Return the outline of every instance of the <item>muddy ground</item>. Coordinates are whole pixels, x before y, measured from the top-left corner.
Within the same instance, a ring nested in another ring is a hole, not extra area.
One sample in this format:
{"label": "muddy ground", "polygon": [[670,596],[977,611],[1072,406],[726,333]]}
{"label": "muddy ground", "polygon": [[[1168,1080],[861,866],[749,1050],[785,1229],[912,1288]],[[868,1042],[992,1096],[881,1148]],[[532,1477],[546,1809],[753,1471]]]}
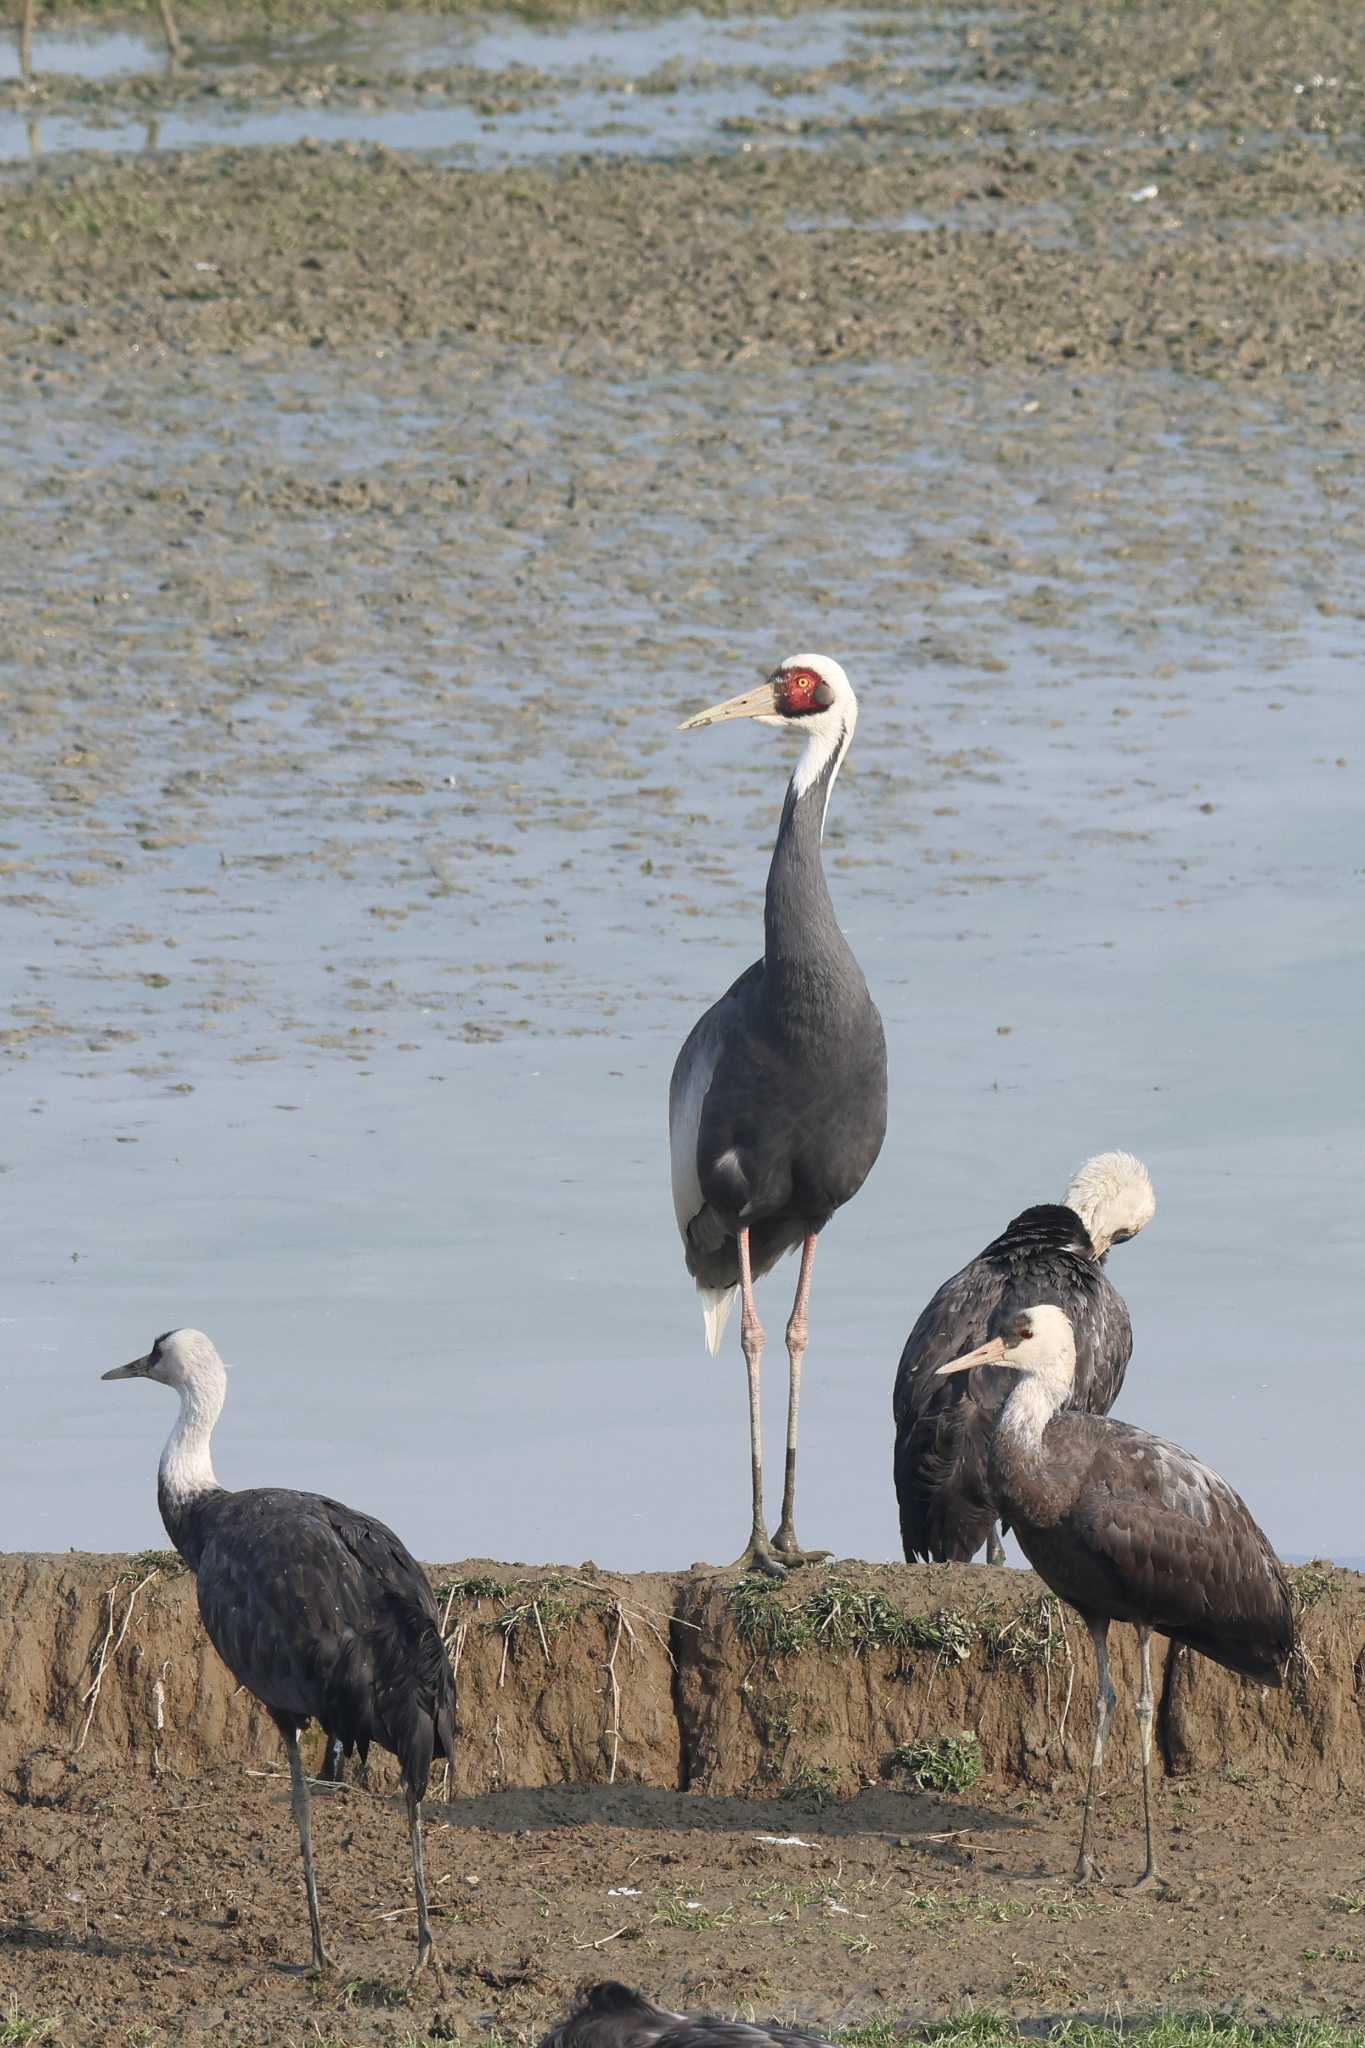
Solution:
{"label": "muddy ground", "polygon": [[[1104,1882],[1080,1889],[1071,1881],[1094,1684],[1082,1634],[1024,1575],[973,1568],[830,1566],[779,1592],[731,1576],[618,1579],[585,1567],[544,1575],[479,1561],[434,1571],[461,1692],[453,1799],[429,1801],[430,1865],[448,1981],[402,1996],[410,1954],[405,1835],[388,1770],[321,1796],[315,1831],[337,1981],[314,1986],[299,1970],[306,1925],[286,1783],[272,1729],[230,1682],[202,1637],[187,1576],[162,1559],[9,1559],[0,1669],[11,1705],[0,1807],[0,1977],[29,2014],[62,2014],[62,2040],[191,2041],[218,2027],[233,2041],[400,2041],[412,2034],[530,2033],[558,2010],[582,1978],[615,1971],[680,2004],[791,2013],[827,2028],[881,2018],[931,2021],[973,2005],[1023,2017],[1195,2010],[1359,2016],[1364,1736],[1354,1677],[1365,1638],[1360,1577],[1314,1567],[1296,1574],[1305,1649],[1283,1692],[1262,1692],[1180,1655],[1158,1675],[1158,1834],[1169,1883],[1158,1896],[1128,1893],[1141,1868],[1140,1802],[1131,1716],[1117,1722],[1099,1823]],[[1126,1642],[1115,1669],[1126,1700],[1135,1675]]]}
{"label": "muddy ground", "polygon": [[[696,796],[657,755],[667,725],[776,618],[812,607],[917,692],[881,729],[914,743],[903,775],[869,745],[848,775],[866,799],[857,845],[835,817],[831,864],[893,901],[905,848],[964,939],[985,898],[1109,860],[1153,911],[1236,897],[1259,859],[1169,745],[1200,640],[1292,661],[1309,618],[1350,654],[1361,608],[1362,11],[1350,4],[1178,5],[929,8],[968,100],[813,123],[772,106],[699,156],[467,171],[360,145],[40,162],[0,184],[0,415],[13,459],[0,480],[0,700],[16,826],[4,844],[5,907],[34,937],[32,977],[10,993],[4,1044],[42,1104],[119,1074],[116,1145],[138,1145],[146,1106],[204,1100],[212,1072],[280,1063],[269,1110],[294,1116],[313,1067],[375,1064],[518,1036],[608,1035],[659,994],[611,980],[618,884],[647,923],[751,910],[732,847],[696,846]],[[1075,1891],[1076,1756],[1005,1768],[1023,1719],[996,1712],[991,1768],[955,1797],[882,1780],[883,1744],[800,1755],[770,1783],[686,1788],[673,1696],[635,1740],[675,1775],[611,1785],[601,1662],[567,1726],[526,1703],[521,1748],[471,1716],[468,1783],[430,1808],[432,1873],[449,1983],[395,2004],[410,1950],[404,1836],[391,1801],[352,1784],[318,1802],[318,1863],[341,1982],[308,1985],[293,1827],[267,1735],[210,1685],[202,1755],[163,1755],[151,1660],[127,1712],[140,1746],[101,1752],[102,1718],[71,1769],[99,1599],[71,1638],[70,1692],[27,1679],[53,1722],[0,1799],[0,1990],[77,2042],[384,2040],[539,2025],[582,1978],[614,1971],[671,2000],[839,2019],[940,2015],[973,2002],[1021,2015],[1182,2007],[1358,2013],[1365,1920],[1359,1713],[1350,1658],[1303,1754],[1241,1742],[1245,1695],[1221,1692],[1160,1792],[1173,1882],[1166,1897],[1126,1897],[1140,1864],[1133,1752],[1117,1738],[1102,1826],[1110,1883]],[[1076,685],[1053,718],[1095,746],[1065,818],[1012,843],[997,817],[956,822],[1004,760],[974,729],[980,706]],[[547,97],[546,79],[338,73],[303,63],[246,72],[246,97],[321,106]],[[207,89],[193,71],[8,96],[41,116],[193,108]],[[137,1317],[165,1326],[144,1243],[117,1250],[125,1184],[108,1199],[106,1291],[132,1272]],[[552,684],[597,672],[609,701],[599,729],[564,738]],[[770,1687],[762,1743],[751,1714],[710,1750],[716,1778],[791,1731]],[[324,969],[312,945],[322,876],[358,921]],[[1308,683],[1228,682],[1228,729],[1251,693],[1269,725]],[[984,1031],[1002,1064],[1020,997],[1002,975]],[[1311,774],[1329,792],[1354,753],[1345,725],[1317,746]],[[748,860],[771,825],[772,777],[747,775]],[[40,1276],[54,1290],[92,1270],[93,1226]],[[1100,700],[1086,680],[1128,648],[1142,683]],[[674,975],[662,1037],[694,1013],[696,976]],[[407,937],[456,902],[470,920],[427,948]],[[1024,636],[1047,651],[1042,683],[1007,671]],[[791,69],[788,95],[845,84],[828,68]],[[513,676],[460,734],[471,687]],[[907,495],[907,420],[928,453]],[[208,1113],[193,1148],[222,1148],[224,1118]],[[498,920],[530,901],[535,945]],[[1158,818],[1113,809],[1142,783]],[[1197,850],[1169,851],[1172,815]]]}

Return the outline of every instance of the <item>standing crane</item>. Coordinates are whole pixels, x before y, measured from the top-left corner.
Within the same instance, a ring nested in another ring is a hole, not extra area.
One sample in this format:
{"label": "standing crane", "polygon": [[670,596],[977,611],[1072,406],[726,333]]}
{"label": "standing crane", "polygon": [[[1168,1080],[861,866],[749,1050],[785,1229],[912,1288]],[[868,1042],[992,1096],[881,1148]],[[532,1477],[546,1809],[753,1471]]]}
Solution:
{"label": "standing crane", "polygon": [[1103,1270],[1108,1250],[1140,1232],[1155,1214],[1155,1194],[1145,1165],[1126,1152],[1106,1152],[1084,1162],[1060,1203],[1027,1208],[963,1270],[944,1282],[919,1316],[902,1350],[892,1399],[896,1434],[893,1472],[906,1560],[967,1562],[986,1544],[988,1563],[1004,1563],[1004,1554],[987,1479],[987,1452],[998,1412],[1011,1387],[1008,1376],[985,1369],[945,1381],[937,1369],[985,1339],[994,1314],[1038,1301],[1054,1301],[1071,1319],[1077,1350],[1076,1381],[1069,1405],[1100,1415],[1109,1412],[1121,1389],[1133,1346],[1128,1309]]}
{"label": "standing crane", "polygon": [[[32,83],[32,47],[36,16],[37,0],[20,0],[18,27],[19,57],[22,80],[26,87]],[[173,62],[184,55],[184,46],[177,29],[172,10],[171,0],[155,0],[167,45],[168,53]]]}
{"label": "standing crane", "polygon": [[945,1376],[1001,1365],[1018,1378],[995,1423],[988,1456],[989,1485],[1031,1565],[1052,1591],[1078,1611],[1092,1638],[1098,1675],[1095,1741],[1088,1778],[1076,1875],[1082,1882],[1098,1874],[1090,1849],[1096,1789],[1116,1702],[1107,1655],[1108,1630],[1114,1621],[1132,1624],[1138,1633],[1140,1673],[1136,1712],[1141,1741],[1146,1864],[1138,1889],[1160,1883],[1153,1833],[1150,1764],[1154,1708],[1150,1662],[1153,1631],[1263,1685],[1279,1685],[1297,1641],[1291,1595],[1281,1564],[1242,1500],[1218,1474],[1183,1448],[1128,1424],[1064,1408],[1074,1389],[1077,1353],[1071,1321],[1056,1304],[1041,1303],[997,1316],[994,1334],[972,1352],[937,1369]]}
{"label": "standing crane", "polygon": [[[672,1070],[669,1104],[672,1189],[687,1265],[701,1295],[707,1346],[715,1355],[737,1290],[742,1295],[741,1344],[748,1374],[753,1527],[739,1567],[781,1577],[786,1567],[828,1554],[801,1550],[794,1531],[794,1492],[801,1375],[808,1338],[808,1309],[817,1236],[834,1212],[858,1192],[880,1152],[886,1128],[887,1080],[883,1025],[856,961],[838,926],[823,871],[821,844],[829,797],[857,724],[857,701],[841,665],[825,655],[789,656],[760,686],[686,720],[683,731],[740,718],[799,731],[805,742],[788,787],[766,885],[763,954],[693,1026]],[[769,1539],[764,1518],[760,1394],[764,1332],[754,1304],[753,1282],[799,1244],[802,1258],[786,1338],[790,1362],[784,1502],[776,1534]]]}
{"label": "standing crane", "polygon": [[208,1336],[187,1327],[158,1336],[150,1352],[101,1375],[105,1380],[146,1378],[178,1392],[181,1410],[159,1461],[158,1504],[169,1538],[195,1576],[199,1609],[209,1638],[234,1677],[264,1705],[284,1738],[305,1875],[315,1971],[332,1967],[322,1940],[312,1848],[310,1799],[298,1745],[299,1730],[315,1717],[348,1755],[377,1743],[399,1758],[406,1798],[418,1921],[417,1977],[433,1953],[425,1881],[421,1805],[435,1753],[453,1761],[455,1692],[431,1584],[398,1537],[382,1523],[320,1495],[283,1489],[226,1490],[217,1483],[211,1460],[211,1434],[225,1401],[226,1367]]}

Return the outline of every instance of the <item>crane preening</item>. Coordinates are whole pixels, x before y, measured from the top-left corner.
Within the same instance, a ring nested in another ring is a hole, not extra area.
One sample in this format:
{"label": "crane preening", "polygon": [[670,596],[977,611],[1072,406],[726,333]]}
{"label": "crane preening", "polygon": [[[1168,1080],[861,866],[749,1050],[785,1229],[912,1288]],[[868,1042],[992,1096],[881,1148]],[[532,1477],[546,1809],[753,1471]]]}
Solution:
{"label": "crane preening", "polygon": [[427,1905],[421,1807],[435,1753],[454,1761],[454,1685],[431,1584],[398,1537],[381,1522],[317,1494],[275,1488],[234,1491],[220,1487],[211,1464],[210,1439],[226,1395],[226,1368],[211,1340],[195,1329],[178,1329],[159,1336],[148,1354],[104,1373],[103,1379],[149,1378],[178,1392],[181,1411],[160,1459],[157,1500],[168,1536],[195,1576],[199,1609],[209,1638],[235,1678],[264,1705],[284,1738],[305,1875],[315,1970],[331,1967],[322,1939],[312,1850],[310,1799],[298,1748],[298,1731],[315,1717],[348,1754],[376,1743],[398,1757],[405,1789],[417,1908],[418,1950],[414,1978],[434,1955]]}
{"label": "crane preening", "polygon": [[998,1315],[989,1340],[937,1370],[944,1377],[986,1366],[1006,1367],[1018,1380],[995,1420],[987,1462],[991,1490],[1030,1563],[1050,1589],[1079,1612],[1093,1640],[1098,1674],[1096,1737],[1087,1784],[1077,1874],[1083,1881],[1096,1873],[1090,1846],[1097,1784],[1116,1701],[1108,1666],[1107,1639],[1111,1622],[1128,1622],[1137,1630],[1141,1679],[1136,1711],[1141,1741],[1146,1860],[1140,1888],[1160,1882],[1153,1835],[1150,1764],[1154,1712],[1149,1643],[1153,1631],[1263,1685],[1279,1685],[1297,1637],[1289,1585],[1271,1546],[1239,1496],[1218,1474],[1183,1448],[1128,1424],[1064,1408],[1074,1386],[1077,1348],[1071,1322],[1056,1304],[1042,1303]]}
{"label": "crane preening", "polygon": [[1053,1301],[1068,1313],[1076,1340],[1076,1375],[1068,1406],[1106,1414],[1120,1393],[1133,1345],[1128,1310],[1104,1271],[1109,1248],[1138,1234],[1155,1215],[1155,1197],[1146,1167],[1129,1153],[1115,1151],[1094,1155],[1078,1169],[1061,1204],[1039,1204],[1024,1211],[966,1267],[942,1284],[918,1318],[902,1350],[892,1399],[896,1431],[894,1475],[906,1560],[967,1562],[985,1545],[988,1563],[1005,1561],[987,1477],[987,1453],[998,1412],[1011,1387],[1009,1377],[985,1368],[945,1381],[938,1368],[986,1339],[994,1314],[1040,1301]]}
{"label": "crane preening", "polygon": [[[830,791],[853,738],[858,704],[842,667],[828,656],[790,656],[758,687],[686,720],[684,731],[738,718],[799,731],[806,741],[788,787],[766,886],[763,954],[698,1021],[678,1054],[670,1086],[669,1112],[672,1188],[687,1266],[701,1295],[707,1346],[715,1354],[737,1289],[742,1299],[740,1336],[748,1377],[753,1527],[739,1566],[772,1574],[826,1553],[801,1550],[794,1528],[795,1471],[802,1364],[808,1339],[808,1309],[817,1236],[834,1212],[859,1191],[879,1153],[886,1129],[886,1051],[881,1019],[835,916],[822,866],[821,843]],[[777,1531],[768,1537],[763,1500],[760,1377],[764,1335],[754,1303],[753,1282],[799,1245],[802,1258],[786,1338],[790,1362],[784,1503]]]}

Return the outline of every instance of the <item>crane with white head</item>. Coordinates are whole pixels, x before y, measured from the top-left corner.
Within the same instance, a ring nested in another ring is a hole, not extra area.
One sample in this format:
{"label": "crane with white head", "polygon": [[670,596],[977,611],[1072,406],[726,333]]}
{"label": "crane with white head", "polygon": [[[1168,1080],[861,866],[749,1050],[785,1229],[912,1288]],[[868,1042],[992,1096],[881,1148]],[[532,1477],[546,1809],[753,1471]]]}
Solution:
{"label": "crane with white head", "polygon": [[1133,1347],[1129,1311],[1104,1270],[1109,1248],[1135,1236],[1155,1216],[1155,1197],[1147,1168],[1130,1153],[1113,1150],[1093,1156],[1078,1169],[1061,1203],[1026,1208],[971,1263],[940,1286],[911,1329],[899,1362],[893,1397],[895,1429],[894,1479],[906,1560],[967,1562],[985,1545],[988,1563],[1002,1563],[1004,1555],[987,1478],[987,1456],[994,1423],[1012,1384],[1007,1375],[985,1369],[944,1381],[937,1369],[986,1339],[992,1317],[1005,1308],[1049,1300],[1066,1310],[1076,1336],[1076,1379],[1068,1406],[1106,1414],[1119,1395]]}
{"label": "crane with white head", "polygon": [[[824,1553],[802,1551],[794,1527],[795,1472],[802,1365],[808,1339],[808,1310],[817,1237],[834,1212],[858,1192],[882,1149],[887,1113],[886,1051],[881,1019],[835,916],[823,869],[821,845],[829,796],[856,729],[857,701],[841,665],[825,655],[789,656],[760,686],[686,720],[684,731],[739,718],[797,732],[805,742],[789,783],[766,885],[763,954],[698,1021],[679,1052],[670,1085],[669,1114],[673,1197],[687,1265],[701,1295],[707,1345],[715,1354],[736,1292],[741,1295],[741,1342],[748,1378],[753,1527],[739,1567],[774,1574]],[[770,1540],[764,1516],[760,1400],[764,1334],[754,1303],[753,1282],[799,1245],[802,1259],[787,1331],[789,1390],[784,1497],[778,1529]]]}
{"label": "crane with white head", "polygon": [[1065,1408],[1076,1384],[1076,1340],[1068,1315],[1052,1302],[999,1313],[990,1338],[972,1351],[937,1368],[945,1378],[988,1366],[1006,1369],[1015,1383],[995,1422],[988,1458],[989,1485],[1030,1563],[1050,1589],[1079,1612],[1093,1640],[1098,1676],[1096,1727],[1076,1873],[1081,1881],[1097,1874],[1090,1848],[1097,1785],[1116,1701],[1107,1655],[1108,1630],[1115,1620],[1135,1626],[1139,1643],[1140,1687],[1136,1707],[1141,1742],[1146,1858],[1140,1889],[1159,1883],[1151,1804],[1151,1747],[1154,1713],[1149,1641],[1153,1631],[1263,1685],[1279,1685],[1297,1642],[1292,1597],[1283,1569],[1242,1499],[1215,1471],[1180,1446],[1122,1422]]}
{"label": "crane with white head", "polygon": [[158,1504],[168,1536],[195,1576],[199,1609],[209,1638],[234,1677],[265,1706],[284,1738],[305,1875],[315,1971],[332,1966],[322,1940],[312,1848],[310,1799],[299,1751],[298,1732],[315,1717],[348,1753],[377,1744],[397,1756],[405,1789],[417,1908],[418,1948],[414,1978],[434,1955],[427,1903],[421,1805],[434,1755],[454,1761],[454,1684],[430,1582],[397,1536],[380,1521],[320,1495],[283,1489],[224,1490],[214,1475],[210,1440],[226,1396],[226,1368],[212,1341],[197,1329],[164,1332],[146,1354],[102,1374],[103,1379],[153,1379],[178,1393],[181,1409],[159,1461]]}

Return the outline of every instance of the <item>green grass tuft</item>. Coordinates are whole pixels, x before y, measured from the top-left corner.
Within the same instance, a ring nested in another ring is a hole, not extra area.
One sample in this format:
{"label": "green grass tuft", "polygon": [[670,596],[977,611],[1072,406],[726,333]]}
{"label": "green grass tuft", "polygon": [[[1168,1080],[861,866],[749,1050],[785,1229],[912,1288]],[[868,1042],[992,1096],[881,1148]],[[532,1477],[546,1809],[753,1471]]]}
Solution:
{"label": "green grass tuft", "polygon": [[1286,1568],[1295,1610],[1301,1615],[1315,1606],[1335,1588],[1339,1571],[1329,1560],[1316,1559],[1302,1566]]}
{"label": "green grass tuft", "polygon": [[1313,2019],[1264,2025],[1219,2014],[1186,2016],[1158,2015],[1117,2028],[1077,2020],[1057,2022],[1040,2038],[1036,2021],[1026,2033],[1012,2021],[987,2012],[974,2012],[946,2021],[906,2027],[881,2019],[840,2031],[832,2037],[841,2048],[918,2048],[918,2044],[934,2044],[934,2048],[1017,2048],[1021,2042],[1043,2039],[1053,2048],[1365,2048],[1365,2031],[1339,2022]]}
{"label": "green grass tuft", "polygon": [[995,1602],[981,1608],[976,1618],[988,1661],[994,1666],[1018,1670],[1046,1663],[1054,1646],[1059,1642],[1064,1624],[1060,1602],[1048,1592],[1023,1609],[1012,1613],[1002,1612]]}
{"label": "green grass tuft", "polygon": [[54,2017],[37,2017],[23,2013],[12,2000],[0,2017],[0,2048],[20,2048],[20,2044],[38,2043],[51,2039],[58,2033],[59,2021]]}
{"label": "green grass tuft", "polygon": [[511,1586],[488,1575],[475,1573],[447,1581],[438,1587],[436,1597],[441,1605],[451,1600],[473,1604],[482,1601],[506,1602],[513,1591]]}
{"label": "green grass tuft", "polygon": [[173,1549],[151,1549],[131,1555],[127,1560],[119,1576],[119,1583],[129,1582],[137,1583],[156,1570],[169,1577],[184,1573],[187,1568],[181,1556]]}
{"label": "green grass tuft", "polygon": [[976,1734],[965,1733],[903,1744],[892,1753],[892,1767],[921,1789],[949,1793],[961,1793],[970,1788],[982,1774],[982,1759]]}

